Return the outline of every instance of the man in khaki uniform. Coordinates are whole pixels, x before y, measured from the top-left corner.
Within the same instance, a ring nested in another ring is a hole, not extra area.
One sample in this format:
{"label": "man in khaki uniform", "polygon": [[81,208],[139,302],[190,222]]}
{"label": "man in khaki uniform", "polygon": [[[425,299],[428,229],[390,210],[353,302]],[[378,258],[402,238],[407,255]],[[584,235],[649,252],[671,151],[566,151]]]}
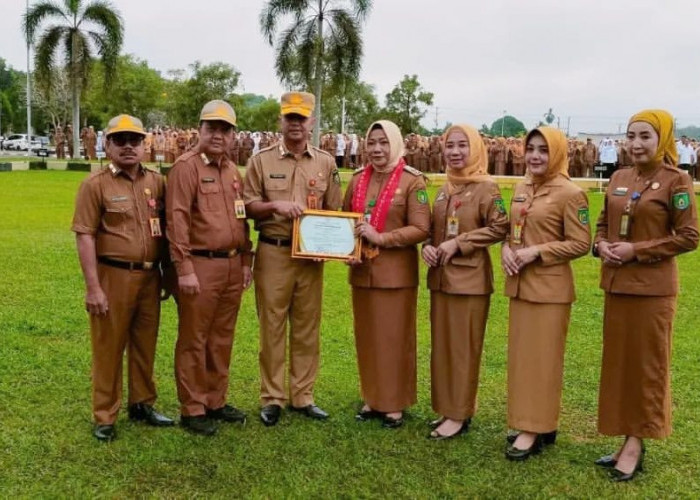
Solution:
{"label": "man in khaki uniform", "polygon": [[243,183],[236,167],[227,157],[236,122],[235,111],[226,101],[212,100],[204,106],[200,115],[199,143],[196,148],[179,157],[169,172],[166,216],[171,255],[178,277],[177,299],[179,320],[175,359],[175,372],[178,395],[181,405],[181,426],[194,433],[212,436],[217,430],[215,420],[230,422],[245,422],[246,414],[226,403],[229,380],[229,367],[235,326],[242,294],[251,284],[252,244],[250,240],[242,195]]}
{"label": "man in khaki uniform", "polygon": [[56,151],[56,155],[58,159],[65,159],[65,145],[66,137],[62,130],[61,126],[57,126],[55,130],[54,139]]}
{"label": "man in khaki uniform", "polygon": [[275,425],[288,398],[285,392],[285,365],[288,319],[290,324],[290,360],[289,389],[292,409],[302,412],[310,418],[325,419],[329,415],[314,404],[313,389],[318,367],[319,353],[319,328],[320,324],[323,280],[323,262],[291,258],[292,221],[308,208],[337,210],[342,202],[339,176],[332,156],[308,143],[309,133],[315,124],[312,115],[315,103],[314,95],[303,92],[288,92],[281,97],[281,124],[283,139],[279,144],[261,151],[249,161],[245,182],[244,196],[248,213],[256,222],[259,238],[256,255],[255,274],[256,299],[260,324],[261,419],[266,426]]}
{"label": "man in khaki uniform", "polygon": [[112,441],[116,436],[114,426],[121,403],[122,385],[122,361],[124,350],[128,351],[129,418],[156,426],[171,426],[173,421],[155,411],[152,405],[156,398],[153,370],[160,311],[161,278],[158,265],[168,254],[162,231],[163,204],[165,185],[162,175],[143,168],[140,162],[143,152],[143,139],[146,135],[140,120],[127,115],[121,115],[110,120],[106,133],[106,148],[112,164],[89,177],[82,184],[77,197],[72,229],[76,234],[78,253],[87,288],[85,303],[90,319],[92,351],[92,400],[95,423],[93,434],[100,441]]}

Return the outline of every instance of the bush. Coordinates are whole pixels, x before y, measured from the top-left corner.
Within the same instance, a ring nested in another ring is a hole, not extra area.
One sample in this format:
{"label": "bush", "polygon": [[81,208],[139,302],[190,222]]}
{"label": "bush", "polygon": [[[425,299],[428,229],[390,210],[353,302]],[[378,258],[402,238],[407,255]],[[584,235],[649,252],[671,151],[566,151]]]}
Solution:
{"label": "bush", "polygon": [[0,171],[12,171],[12,165],[13,164],[5,162],[7,163],[0,163]]}
{"label": "bush", "polygon": [[46,170],[47,166],[46,162],[42,161],[30,161],[29,164],[29,170]]}
{"label": "bush", "polygon": [[80,162],[68,161],[66,169],[70,171],[74,171],[91,172],[91,165],[90,163]]}

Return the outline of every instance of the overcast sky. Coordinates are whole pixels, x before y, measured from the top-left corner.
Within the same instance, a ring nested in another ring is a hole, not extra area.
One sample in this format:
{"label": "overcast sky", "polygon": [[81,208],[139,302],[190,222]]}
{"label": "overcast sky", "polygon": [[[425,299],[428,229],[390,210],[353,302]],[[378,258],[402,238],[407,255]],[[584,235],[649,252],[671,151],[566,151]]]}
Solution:
{"label": "overcast sky", "polygon": [[[522,120],[528,128],[534,125],[551,106],[564,128],[570,116],[570,132],[616,132],[634,112],[647,107],[666,108],[674,114],[680,127],[700,123],[700,0],[457,0],[376,0],[364,29],[365,53],[361,78],[374,86],[381,101],[405,74],[417,74],[425,89],[435,94],[435,103],[423,123],[433,128],[437,109],[438,127],[449,121],[469,123],[478,127],[499,118],[504,111]],[[276,96],[283,90],[275,76],[273,64],[274,51],[260,36],[258,16],[264,0],[113,0],[125,20],[126,30],[124,52],[135,54],[160,71],[183,68],[197,59],[205,63],[221,61],[234,65],[242,74],[240,91]],[[0,0],[0,56],[17,69],[26,69],[26,51],[19,26],[26,0]]]}

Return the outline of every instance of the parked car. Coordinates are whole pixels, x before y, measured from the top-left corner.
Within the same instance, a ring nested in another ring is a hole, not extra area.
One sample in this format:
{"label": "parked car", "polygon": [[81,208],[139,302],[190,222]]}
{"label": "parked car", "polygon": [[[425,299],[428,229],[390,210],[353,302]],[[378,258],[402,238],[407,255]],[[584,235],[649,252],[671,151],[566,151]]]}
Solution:
{"label": "parked car", "polygon": [[23,150],[27,150],[28,146],[27,138],[27,134],[10,134],[7,138],[3,143],[3,149],[10,150],[15,150],[19,151]]}
{"label": "parked car", "polygon": [[31,152],[36,153],[40,149],[46,149],[49,155],[55,154],[55,147],[50,144],[50,138],[46,136],[33,136],[31,146],[30,148]]}

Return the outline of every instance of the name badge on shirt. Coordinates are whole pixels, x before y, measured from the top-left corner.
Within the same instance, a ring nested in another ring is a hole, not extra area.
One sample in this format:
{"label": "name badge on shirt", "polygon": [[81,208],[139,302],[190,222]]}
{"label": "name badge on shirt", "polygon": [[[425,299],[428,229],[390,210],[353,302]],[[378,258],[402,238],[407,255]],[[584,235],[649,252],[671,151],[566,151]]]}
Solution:
{"label": "name badge on shirt", "polygon": [[125,196],[113,196],[111,199],[112,202],[120,202],[127,201],[129,197]]}
{"label": "name badge on shirt", "polygon": [[284,179],[286,178],[286,174],[271,174],[270,173],[269,178],[274,179]]}
{"label": "name badge on shirt", "polygon": [[526,201],[526,196],[522,195],[517,195],[519,196],[515,196],[513,199],[514,202],[522,202]]}
{"label": "name badge on shirt", "polygon": [[214,183],[215,181],[215,179],[210,177],[205,177],[201,179],[202,183]]}
{"label": "name badge on shirt", "polygon": [[628,188],[626,187],[618,187],[616,188],[615,188],[612,194],[615,196],[623,196],[627,194],[628,190]]}

